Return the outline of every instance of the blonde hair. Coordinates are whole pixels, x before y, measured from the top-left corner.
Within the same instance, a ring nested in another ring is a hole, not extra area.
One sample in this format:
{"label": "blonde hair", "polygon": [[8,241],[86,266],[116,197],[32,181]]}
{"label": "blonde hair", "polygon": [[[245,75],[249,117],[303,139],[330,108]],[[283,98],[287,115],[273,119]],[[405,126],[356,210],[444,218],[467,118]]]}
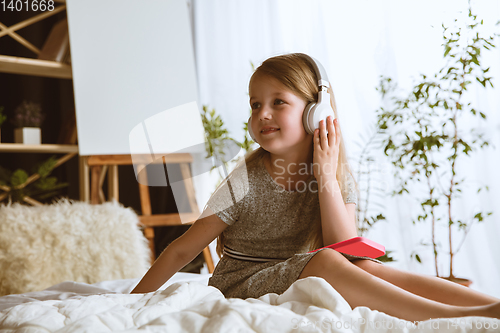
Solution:
{"label": "blonde hair", "polygon": [[[308,103],[318,102],[318,80],[314,68],[307,58],[299,54],[293,53],[272,57],[267,59],[255,70],[250,79],[249,86],[256,74],[266,75],[276,79],[295,94],[300,97]],[[348,162],[341,129],[337,172],[336,175],[342,191],[346,186],[345,181],[347,173],[351,174],[357,192],[359,192],[357,183],[355,180]],[[323,246],[321,219],[312,228],[307,240],[308,249],[313,250]],[[245,163],[248,165],[254,161],[263,158],[269,158],[271,153],[260,147],[246,154],[238,164]],[[221,259],[225,241],[223,233],[217,237],[217,245],[216,250],[217,254]],[[338,118],[337,109],[331,85],[328,89],[331,98],[330,102],[336,118]]]}

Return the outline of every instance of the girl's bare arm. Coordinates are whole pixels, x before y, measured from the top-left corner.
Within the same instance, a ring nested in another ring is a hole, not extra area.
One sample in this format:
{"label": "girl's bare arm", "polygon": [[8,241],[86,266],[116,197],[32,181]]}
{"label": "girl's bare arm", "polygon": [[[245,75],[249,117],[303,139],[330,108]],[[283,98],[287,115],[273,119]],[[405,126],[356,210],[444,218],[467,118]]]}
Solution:
{"label": "girl's bare arm", "polygon": [[[327,121],[321,120],[319,128],[314,132],[314,169],[315,177],[318,181],[319,195],[323,240],[324,247],[325,246],[346,240],[357,236],[357,232],[355,220],[354,204],[344,204],[339,184],[336,177],[340,140],[340,131],[337,121],[333,122],[333,118],[328,117]],[[328,136],[326,130],[328,125]]]}
{"label": "girl's bare arm", "polygon": [[344,204],[339,185],[337,180],[330,180],[329,182],[324,184],[325,185],[320,192],[319,195],[323,240],[325,246],[343,241],[357,236],[357,231],[354,217],[349,213],[348,208],[353,209],[347,206],[354,206],[354,204]]}
{"label": "girl's bare arm", "polygon": [[130,293],[146,293],[155,291],[171,278],[177,272],[198,256],[201,251],[213,241],[228,225],[224,222],[208,208],[207,208],[194,224],[181,236],[174,241],[165,249],[139,283]]}

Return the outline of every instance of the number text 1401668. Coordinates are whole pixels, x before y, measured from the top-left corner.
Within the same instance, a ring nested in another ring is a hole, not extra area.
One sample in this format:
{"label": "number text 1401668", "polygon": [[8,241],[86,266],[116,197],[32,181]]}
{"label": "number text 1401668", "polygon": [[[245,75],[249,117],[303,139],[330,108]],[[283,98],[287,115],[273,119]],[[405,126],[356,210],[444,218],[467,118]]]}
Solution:
{"label": "number text 1401668", "polygon": [[9,11],[14,12],[14,11],[18,12],[23,11],[31,11],[35,12],[40,11],[42,12],[47,11],[53,11],[55,8],[53,0],[30,0],[32,1],[24,0],[0,0],[0,6],[4,12]]}

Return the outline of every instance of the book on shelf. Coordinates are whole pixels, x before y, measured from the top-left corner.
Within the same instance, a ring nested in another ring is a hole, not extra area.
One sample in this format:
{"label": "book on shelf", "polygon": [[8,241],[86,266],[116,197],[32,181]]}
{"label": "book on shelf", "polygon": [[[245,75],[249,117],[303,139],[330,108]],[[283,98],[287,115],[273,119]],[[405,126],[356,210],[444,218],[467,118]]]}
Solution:
{"label": "book on shelf", "polygon": [[69,35],[67,19],[65,18],[54,25],[38,56],[38,59],[43,60],[58,61],[56,62],[70,63],[69,56],[69,50],[70,46],[69,41]]}

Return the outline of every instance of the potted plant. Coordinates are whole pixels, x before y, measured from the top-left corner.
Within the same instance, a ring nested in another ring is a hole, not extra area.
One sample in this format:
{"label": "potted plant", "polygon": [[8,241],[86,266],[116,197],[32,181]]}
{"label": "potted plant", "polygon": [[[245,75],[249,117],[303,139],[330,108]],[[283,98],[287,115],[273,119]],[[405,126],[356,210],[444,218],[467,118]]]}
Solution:
{"label": "potted plant", "polygon": [[43,113],[40,104],[24,100],[14,111],[14,117],[12,121],[15,127],[14,134],[14,143],[33,144],[41,144],[41,131],[40,127],[45,117]]}
{"label": "potted plant", "polygon": [[[483,25],[483,21],[478,22],[477,16],[473,15],[470,8],[465,28],[455,28],[450,32],[443,24],[444,52],[445,65],[432,79],[422,74],[420,80],[405,97],[398,97],[396,90],[397,85],[389,78],[383,76],[378,89],[387,105],[377,110],[377,125],[385,133],[384,152],[389,157],[396,170],[395,175],[401,182],[399,189],[394,191],[392,195],[400,195],[404,192],[409,193],[407,188],[408,182],[419,183],[425,187],[426,195],[420,203],[423,212],[417,217],[417,221],[430,222],[431,241],[422,245],[430,245],[434,254],[436,276],[443,277],[438,268],[438,254],[440,250],[436,238],[437,222],[443,220],[448,234],[449,276],[444,278],[466,285],[471,284],[468,280],[458,281],[453,272],[453,260],[462,245],[474,222],[482,222],[491,212],[485,213],[480,211],[474,212],[470,216],[458,217],[453,211],[456,201],[462,191],[461,184],[465,179],[457,179],[456,167],[460,157],[468,156],[478,148],[482,148],[489,145],[474,129],[467,134],[458,129],[465,116],[479,117],[479,121],[484,121],[487,116],[465,100],[468,94],[467,87],[473,82],[478,81],[485,89],[487,83],[493,86],[487,74],[489,68],[483,69],[480,64],[482,48],[488,50],[493,47],[493,37],[483,38],[478,30]],[[453,229],[462,232],[462,239],[457,247],[453,240]],[[415,251],[412,255],[420,263],[420,256]],[[416,197],[416,193],[412,193],[412,197]]]}
{"label": "potted plant", "polygon": [[222,164],[225,175],[222,174],[218,168],[220,177],[218,183],[220,183],[229,173],[227,169],[228,164],[239,152],[241,147],[247,152],[252,150],[253,141],[248,139],[248,125],[246,121],[244,124],[244,129],[245,133],[243,142],[241,143],[228,135],[228,130],[224,128],[224,123],[220,115],[215,115],[215,108],[210,111],[206,105],[203,106],[202,120],[207,139],[206,144],[207,158],[214,158],[215,162],[210,171]]}
{"label": "potted plant", "polygon": [[[7,118],[5,114],[3,114],[3,110],[4,108],[2,105],[0,108],[0,131],[1,129],[2,124],[6,121]],[[0,144],[1,142],[1,130],[0,132]]]}

